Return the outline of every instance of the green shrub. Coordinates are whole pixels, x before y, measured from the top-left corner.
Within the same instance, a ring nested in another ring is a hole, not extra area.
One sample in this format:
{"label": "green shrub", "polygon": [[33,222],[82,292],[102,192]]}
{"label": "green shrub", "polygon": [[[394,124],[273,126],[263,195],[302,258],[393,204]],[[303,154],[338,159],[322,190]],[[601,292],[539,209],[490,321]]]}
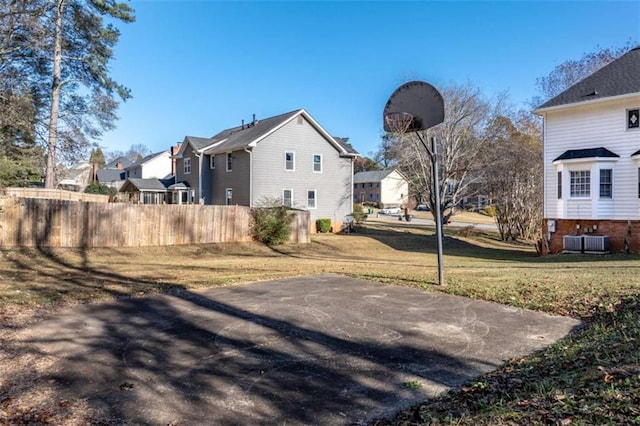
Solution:
{"label": "green shrub", "polygon": [[354,211],[349,215],[353,217],[353,221],[355,225],[359,225],[363,222],[368,218],[368,214],[361,211],[360,212]]}
{"label": "green shrub", "polygon": [[251,222],[251,234],[254,239],[268,245],[277,245],[289,240],[291,232],[291,225],[294,219],[292,212],[286,206],[266,206],[262,207],[255,207],[250,210]]}
{"label": "green shrub", "polygon": [[108,195],[112,196],[116,195],[116,189],[112,187],[99,183],[89,184],[85,189],[85,193],[93,194],[97,194]]}
{"label": "green shrub", "polygon": [[354,203],[353,208],[353,212],[356,213],[362,213],[364,211],[363,208],[362,204],[358,203]]}
{"label": "green shrub", "polygon": [[317,232],[324,233],[328,233],[331,229],[331,219],[329,218],[321,218],[316,220],[316,228]]}

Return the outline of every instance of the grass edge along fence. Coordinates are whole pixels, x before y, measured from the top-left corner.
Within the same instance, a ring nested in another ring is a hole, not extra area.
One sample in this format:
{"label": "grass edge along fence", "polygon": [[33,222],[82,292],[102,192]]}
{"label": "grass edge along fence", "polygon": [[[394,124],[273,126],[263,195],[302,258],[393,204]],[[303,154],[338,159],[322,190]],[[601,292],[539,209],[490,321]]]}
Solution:
{"label": "grass edge along fence", "polygon": [[[251,241],[249,207],[240,206],[180,205],[136,205],[120,203],[82,202],[70,200],[0,197],[0,247],[6,248],[17,247],[124,247],[177,245]],[[294,243],[310,243],[309,211],[295,212],[290,241]]]}

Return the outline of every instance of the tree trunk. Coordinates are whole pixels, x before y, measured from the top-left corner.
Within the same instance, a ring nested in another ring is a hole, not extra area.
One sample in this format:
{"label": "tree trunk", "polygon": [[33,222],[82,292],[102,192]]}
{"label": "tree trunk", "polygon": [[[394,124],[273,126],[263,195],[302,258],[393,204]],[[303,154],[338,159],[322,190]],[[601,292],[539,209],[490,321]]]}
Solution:
{"label": "tree trunk", "polygon": [[45,178],[45,188],[55,188],[56,184],[56,172],[57,130],[59,111],[59,106],[61,87],[61,68],[62,46],[62,21],[64,5],[65,0],[58,0],[56,14],[54,37],[53,79],[52,84],[52,95],[51,99],[48,141],[47,158]]}

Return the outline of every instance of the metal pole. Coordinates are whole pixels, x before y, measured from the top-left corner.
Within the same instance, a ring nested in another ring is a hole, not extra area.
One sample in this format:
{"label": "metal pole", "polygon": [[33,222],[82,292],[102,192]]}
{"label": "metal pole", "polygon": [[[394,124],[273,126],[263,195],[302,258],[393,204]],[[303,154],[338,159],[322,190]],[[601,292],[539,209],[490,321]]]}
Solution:
{"label": "metal pole", "polygon": [[444,281],[443,258],[442,235],[443,231],[442,224],[442,212],[440,210],[440,199],[439,174],[437,154],[437,145],[435,137],[431,137],[432,147],[432,164],[434,188],[435,202],[437,210],[435,217],[436,228],[437,248],[438,274],[438,284],[444,287],[445,283]]}

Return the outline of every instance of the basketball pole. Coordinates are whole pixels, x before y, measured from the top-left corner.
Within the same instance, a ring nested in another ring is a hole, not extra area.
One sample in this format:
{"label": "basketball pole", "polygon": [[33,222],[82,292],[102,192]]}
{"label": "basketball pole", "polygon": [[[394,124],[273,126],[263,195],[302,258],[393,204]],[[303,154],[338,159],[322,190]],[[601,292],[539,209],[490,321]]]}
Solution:
{"label": "basketball pole", "polygon": [[437,143],[435,137],[431,137],[431,148],[429,148],[426,142],[423,138],[420,132],[416,132],[416,135],[426,150],[430,155],[432,163],[433,181],[433,189],[437,211],[435,215],[436,230],[437,250],[438,274],[438,283],[441,287],[445,285],[444,277],[443,258],[443,252],[442,235],[443,231],[442,222],[442,218],[443,212],[440,211],[440,198],[439,171],[437,157]]}

